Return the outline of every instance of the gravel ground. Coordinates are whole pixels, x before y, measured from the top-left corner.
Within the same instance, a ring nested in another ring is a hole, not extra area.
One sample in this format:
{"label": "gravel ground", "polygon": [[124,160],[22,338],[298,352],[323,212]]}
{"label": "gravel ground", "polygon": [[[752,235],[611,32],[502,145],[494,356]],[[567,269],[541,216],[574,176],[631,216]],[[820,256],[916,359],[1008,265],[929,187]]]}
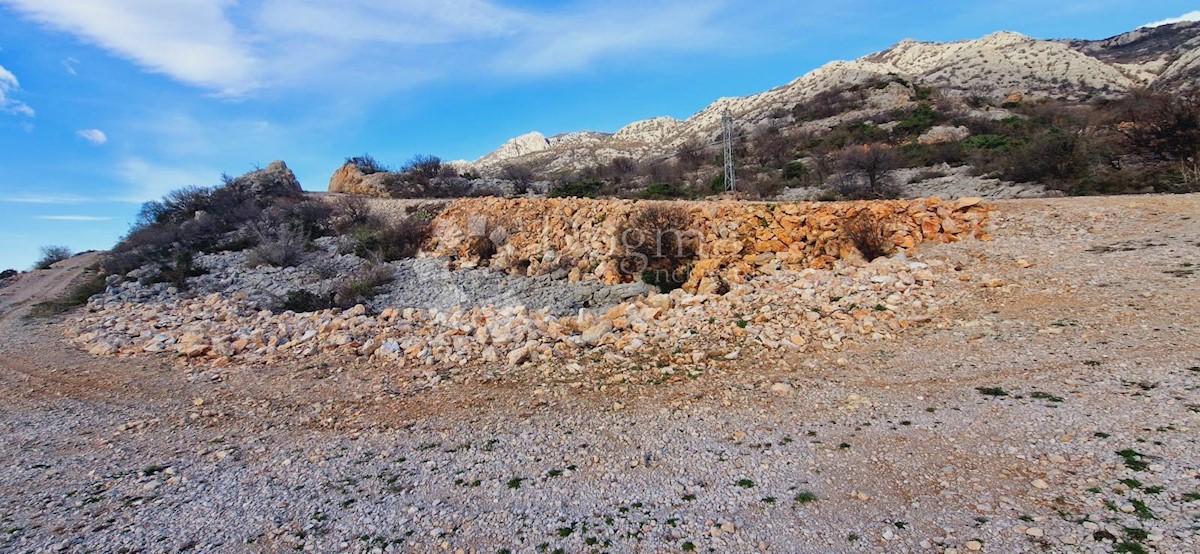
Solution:
{"label": "gravel ground", "polygon": [[1200,448],[1197,444],[1200,368],[1197,266],[1200,262],[1200,195],[999,201],[991,241],[921,246],[921,254],[962,266],[971,280],[944,284],[957,299],[955,325],[924,328],[901,339],[816,356],[742,351],[741,357],[695,380],[667,385],[576,385],[547,381],[539,374],[508,374],[501,380],[473,378],[468,371],[431,389],[400,392],[388,367],[310,367],[186,369],[167,357],[94,358],[62,345],[60,323],[19,319],[33,288],[54,286],[53,272],[6,288],[0,333],[0,551],[174,551],[619,552],[1194,552],[1200,550]]}

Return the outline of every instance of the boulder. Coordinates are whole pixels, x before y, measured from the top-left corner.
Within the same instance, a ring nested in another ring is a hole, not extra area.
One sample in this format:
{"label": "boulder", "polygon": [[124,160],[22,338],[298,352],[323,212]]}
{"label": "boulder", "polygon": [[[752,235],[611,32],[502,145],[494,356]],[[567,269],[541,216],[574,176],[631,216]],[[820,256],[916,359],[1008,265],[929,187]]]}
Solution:
{"label": "boulder", "polygon": [[272,161],[267,168],[247,173],[233,180],[228,186],[256,198],[289,197],[301,196],[303,191],[293,172],[286,165],[283,161]]}
{"label": "boulder", "polygon": [[940,125],[933,127],[918,137],[918,142],[922,144],[938,144],[961,141],[971,136],[970,130],[964,126],[950,126]]}

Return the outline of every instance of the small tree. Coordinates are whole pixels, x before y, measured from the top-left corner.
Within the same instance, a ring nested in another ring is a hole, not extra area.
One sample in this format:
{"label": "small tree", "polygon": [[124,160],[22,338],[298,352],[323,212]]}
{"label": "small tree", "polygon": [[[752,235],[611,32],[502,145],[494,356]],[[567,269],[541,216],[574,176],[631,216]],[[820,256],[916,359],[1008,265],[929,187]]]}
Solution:
{"label": "small tree", "polygon": [[51,246],[44,246],[40,248],[41,255],[40,259],[34,264],[34,269],[47,269],[55,263],[68,259],[73,255],[72,250],[65,246],[53,245]]}
{"label": "small tree", "polygon": [[843,178],[838,186],[838,192],[845,196],[855,198],[882,198],[895,197],[897,192],[890,174],[898,165],[891,147],[885,144],[876,143],[865,145],[848,147],[842,150],[838,157],[839,167],[844,173]]}
{"label": "small tree", "polygon": [[1129,146],[1147,158],[1171,161],[1186,160],[1200,152],[1200,92],[1195,91],[1183,95],[1147,90],[1137,90],[1115,104],[1112,120],[1113,126]]}
{"label": "small tree", "polygon": [[533,182],[536,176],[533,170],[528,166],[521,164],[508,164],[503,167],[500,173],[500,177],[505,180],[512,182],[514,186],[514,192],[519,195],[524,195],[528,190],[529,185]]}

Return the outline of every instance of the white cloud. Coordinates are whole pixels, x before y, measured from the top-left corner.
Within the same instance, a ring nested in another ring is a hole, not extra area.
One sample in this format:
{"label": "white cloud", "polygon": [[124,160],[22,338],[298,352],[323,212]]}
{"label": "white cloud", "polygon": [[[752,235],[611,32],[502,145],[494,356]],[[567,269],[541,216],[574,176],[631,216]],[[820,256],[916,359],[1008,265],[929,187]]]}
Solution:
{"label": "white cloud", "polygon": [[102,145],[106,143],[108,139],[106,134],[102,131],[98,129],[84,129],[76,132],[76,135],[81,138],[96,145]]}
{"label": "white cloud", "polygon": [[494,61],[494,69],[503,73],[544,74],[575,70],[618,55],[648,56],[659,53],[713,49],[721,46],[721,27],[716,20],[724,1],[693,1],[683,2],[620,4],[615,10],[612,4],[581,11],[540,17]]}
{"label": "white cloud", "polygon": [[81,215],[45,215],[43,216],[35,216],[35,219],[41,220],[54,221],[87,222],[94,222],[109,221],[113,219],[113,217]]}
{"label": "white cloud", "polygon": [[[322,0],[23,0],[0,0],[31,20],[68,33],[155,72],[184,83],[229,96],[242,96],[263,88],[280,87],[309,91],[321,86],[346,93],[345,83],[353,82],[358,94],[384,94],[441,77],[473,78],[488,70],[500,74],[543,75],[575,70],[619,56],[627,58],[718,48],[724,27],[718,11],[733,6],[729,0],[614,0],[610,2],[541,6],[503,4],[498,0],[348,0],[332,3]],[[76,64],[68,59],[63,64],[72,72]]]}
{"label": "white cloud", "polygon": [[1148,28],[1157,27],[1170,24],[1193,21],[1200,21],[1200,10],[1194,10],[1177,17],[1165,19],[1144,25],[1143,28]]}
{"label": "white cloud", "polygon": [[44,204],[76,204],[86,201],[84,197],[65,195],[30,195],[26,194],[14,195],[8,195],[4,193],[0,193],[0,203]]}
{"label": "white cloud", "polygon": [[246,34],[237,30],[225,13],[235,2],[231,0],[175,0],[168,2],[156,0],[2,0],[35,21],[69,33],[128,59],[151,71],[165,74],[182,82],[228,94],[242,93],[255,87],[254,79],[257,62],[242,37]]}
{"label": "white cloud", "polygon": [[61,62],[65,69],[69,74],[73,76],[77,76],[78,74],[75,66],[79,64],[79,60],[72,57],[68,57]]}
{"label": "white cloud", "polygon": [[9,97],[14,93],[19,91],[20,85],[15,75],[8,70],[4,66],[0,66],[0,111],[28,117],[35,117],[34,110],[22,102]]}

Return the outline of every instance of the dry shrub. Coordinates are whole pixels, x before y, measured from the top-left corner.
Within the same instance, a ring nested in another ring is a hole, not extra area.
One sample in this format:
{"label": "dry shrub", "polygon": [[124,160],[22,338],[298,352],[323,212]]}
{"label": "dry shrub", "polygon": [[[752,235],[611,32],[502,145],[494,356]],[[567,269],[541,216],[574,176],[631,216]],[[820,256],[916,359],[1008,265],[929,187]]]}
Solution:
{"label": "dry shrub", "polygon": [[345,233],[361,225],[365,225],[374,221],[369,202],[361,196],[346,196],[340,197],[333,201],[333,209],[330,218],[330,224],[336,233]]}
{"label": "dry shrub", "polygon": [[489,260],[496,254],[497,248],[495,243],[489,238],[485,236],[472,236],[463,244],[462,251],[463,257],[483,263]]}
{"label": "dry shrub", "polygon": [[877,258],[890,255],[894,250],[894,246],[889,239],[887,231],[883,222],[868,210],[863,210],[845,222],[844,232],[866,260],[871,261]]}
{"label": "dry shrub", "polygon": [[624,256],[620,264],[620,270],[627,275],[640,276],[646,282],[657,286],[664,291],[679,287],[686,281],[689,268],[697,255],[698,233],[691,228],[691,217],[685,209],[677,205],[653,204],[640,209],[622,228],[620,235]]}
{"label": "dry shrub", "polygon": [[43,246],[41,249],[41,257],[34,265],[34,269],[47,269],[56,263],[70,258],[73,254],[70,248],[63,246]]}
{"label": "dry shrub", "polygon": [[383,264],[369,263],[362,266],[351,274],[343,281],[337,284],[333,291],[335,302],[338,307],[347,308],[364,303],[378,294],[379,287],[391,282],[394,277],[391,267]]}
{"label": "dry shrub", "polygon": [[260,244],[249,251],[246,258],[246,265],[251,268],[263,266],[288,267],[296,266],[301,262],[307,241],[301,230],[286,229],[279,232],[273,240],[265,240]]}

